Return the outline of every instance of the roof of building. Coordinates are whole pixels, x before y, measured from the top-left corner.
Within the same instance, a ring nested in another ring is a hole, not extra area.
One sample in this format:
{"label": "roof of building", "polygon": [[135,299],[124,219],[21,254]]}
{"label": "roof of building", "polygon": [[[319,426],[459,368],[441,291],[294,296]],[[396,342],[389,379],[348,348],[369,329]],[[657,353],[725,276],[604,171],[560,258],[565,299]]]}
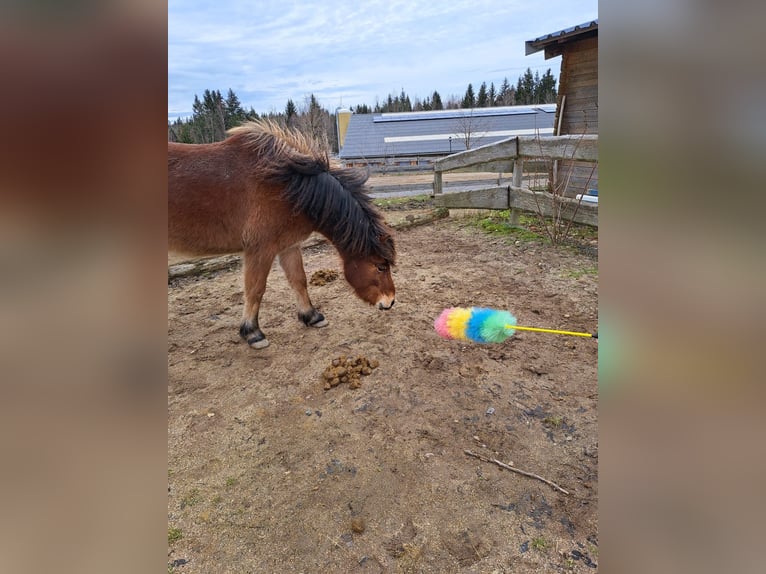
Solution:
{"label": "roof of building", "polygon": [[[550,47],[554,45],[564,43],[584,35],[595,35],[598,31],[598,19],[594,20],[555,32],[525,42],[525,55],[529,55]],[[550,57],[547,49],[546,51],[546,58]]]}
{"label": "roof of building", "polygon": [[518,135],[552,135],[556,104],[535,105],[411,112],[364,114],[353,114],[350,119],[343,146],[339,154],[340,159],[356,159],[429,155],[444,155],[466,150],[466,134],[470,132],[470,147],[474,148]]}

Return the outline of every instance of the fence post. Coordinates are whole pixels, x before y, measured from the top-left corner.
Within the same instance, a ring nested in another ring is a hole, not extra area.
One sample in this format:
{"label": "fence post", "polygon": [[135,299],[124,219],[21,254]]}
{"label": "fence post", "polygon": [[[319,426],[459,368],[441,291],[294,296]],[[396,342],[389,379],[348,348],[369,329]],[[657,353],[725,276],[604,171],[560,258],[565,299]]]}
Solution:
{"label": "fence post", "polygon": [[442,193],[442,172],[438,171],[434,171],[433,194],[437,195]]}
{"label": "fence post", "polygon": [[[523,176],[523,159],[518,158],[514,160],[512,182],[512,187],[520,188],[522,186]],[[516,227],[520,227],[519,218],[519,210],[511,206],[510,205],[509,225]],[[510,203],[510,199],[513,193],[513,189],[511,189],[509,195],[509,205]]]}

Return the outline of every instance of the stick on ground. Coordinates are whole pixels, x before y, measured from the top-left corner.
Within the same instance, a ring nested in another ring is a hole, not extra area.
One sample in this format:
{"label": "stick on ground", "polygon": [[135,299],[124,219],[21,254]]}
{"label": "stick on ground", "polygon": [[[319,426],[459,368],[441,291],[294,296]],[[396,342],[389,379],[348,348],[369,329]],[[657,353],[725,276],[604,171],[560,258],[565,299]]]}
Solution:
{"label": "stick on ground", "polygon": [[476,458],[485,462],[493,463],[503,468],[517,473],[526,476],[539,480],[569,496],[569,492],[553,482],[533,473],[521,470],[494,459],[487,458],[466,449],[463,453]]}

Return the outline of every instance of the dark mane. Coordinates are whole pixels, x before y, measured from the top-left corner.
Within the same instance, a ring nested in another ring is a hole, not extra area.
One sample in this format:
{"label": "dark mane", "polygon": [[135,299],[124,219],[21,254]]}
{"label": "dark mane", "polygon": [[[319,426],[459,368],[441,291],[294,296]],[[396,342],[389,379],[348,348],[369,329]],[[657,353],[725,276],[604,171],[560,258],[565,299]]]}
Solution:
{"label": "dark mane", "polygon": [[312,221],[316,229],[330,240],[342,255],[357,257],[376,255],[391,263],[395,262],[395,249],[391,232],[364,188],[369,175],[366,170],[344,168],[331,162],[327,152],[316,143],[297,131],[284,129],[268,121],[246,123],[229,131],[231,137],[238,138],[257,156],[259,177],[264,181],[277,182],[284,186],[283,198]]}

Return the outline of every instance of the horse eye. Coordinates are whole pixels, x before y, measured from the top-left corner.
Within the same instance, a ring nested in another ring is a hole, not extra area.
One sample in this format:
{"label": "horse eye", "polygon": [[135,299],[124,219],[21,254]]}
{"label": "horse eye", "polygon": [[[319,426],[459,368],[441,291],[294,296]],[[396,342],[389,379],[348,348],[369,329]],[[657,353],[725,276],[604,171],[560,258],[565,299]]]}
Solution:
{"label": "horse eye", "polygon": [[382,273],[388,271],[388,265],[386,264],[378,264],[377,266],[377,270]]}

